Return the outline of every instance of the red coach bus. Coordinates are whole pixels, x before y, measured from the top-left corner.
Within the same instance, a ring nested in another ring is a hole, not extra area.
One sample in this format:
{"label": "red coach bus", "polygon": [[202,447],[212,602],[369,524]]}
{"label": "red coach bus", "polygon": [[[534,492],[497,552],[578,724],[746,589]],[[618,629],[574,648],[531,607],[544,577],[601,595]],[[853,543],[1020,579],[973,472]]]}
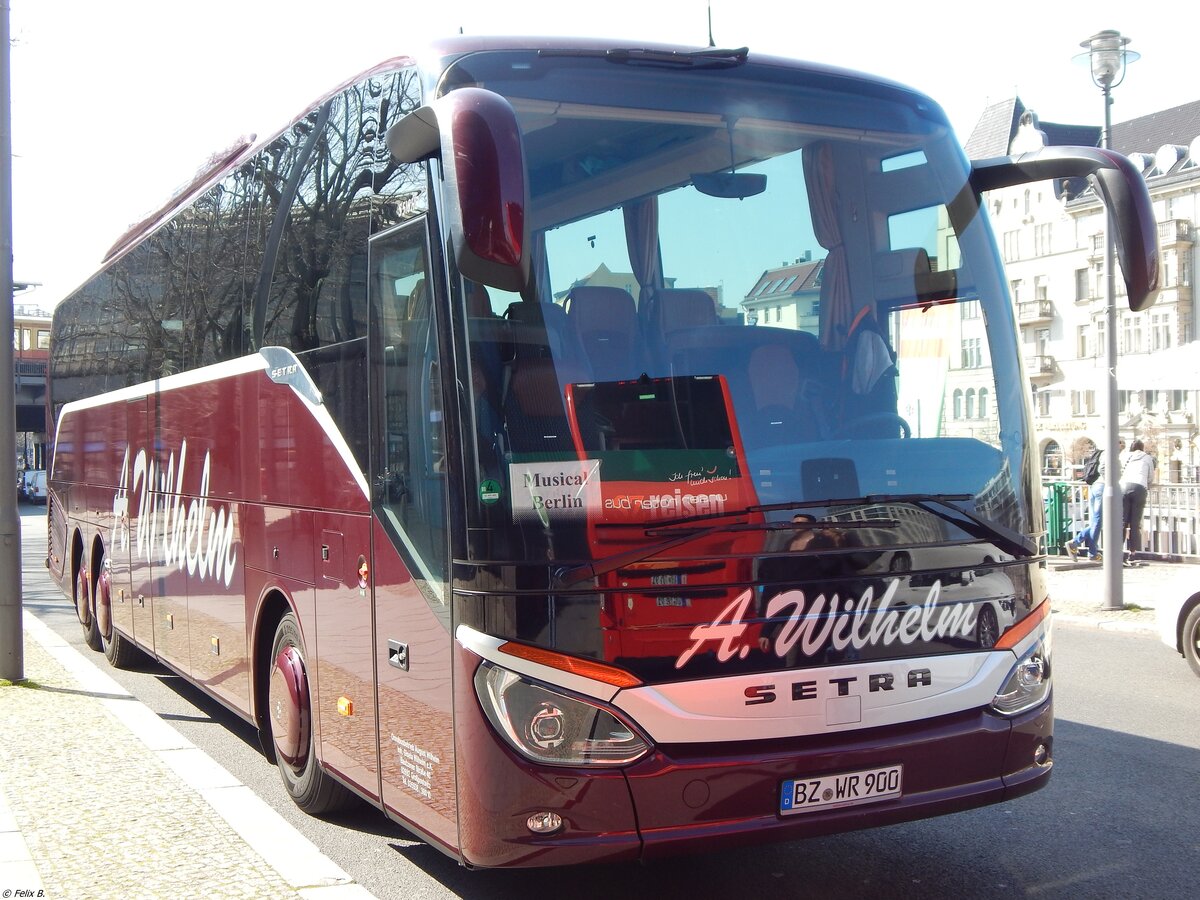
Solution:
{"label": "red coach bus", "polygon": [[[1042,565],[1042,508],[1017,328],[981,192],[1034,181],[1090,176],[1121,228],[1120,253],[1131,306],[1141,309],[1155,297],[1157,247],[1145,186],[1119,155],[1069,148],[969,164],[935,103],[892,83],[739,50],[630,47],[572,40],[458,39],[379,66],[334,91],[277,135],[235,146],[112,249],[101,270],[55,310],[50,377],[57,432],[51,479],[48,568],[74,601],[88,642],[118,667],[148,653],[253,723],[296,803],[317,815],[360,797],[468,866],[547,865],[640,858],[895,823],[1011,799],[1046,784],[1053,757],[1049,604]],[[969,374],[987,420],[972,434],[954,432],[941,412],[963,369],[947,358],[973,340]],[[764,276],[793,258],[811,264],[805,275]]]}

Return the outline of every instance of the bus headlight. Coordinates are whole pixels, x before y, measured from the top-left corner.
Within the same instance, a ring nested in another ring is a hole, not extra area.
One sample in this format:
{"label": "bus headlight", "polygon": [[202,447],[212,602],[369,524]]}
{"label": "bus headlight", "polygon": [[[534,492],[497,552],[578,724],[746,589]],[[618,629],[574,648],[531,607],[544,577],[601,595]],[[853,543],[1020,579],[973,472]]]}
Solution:
{"label": "bus headlight", "polygon": [[562,693],[531,681],[506,669],[484,662],[477,671],[474,682],[477,695],[489,720],[510,746],[524,756],[538,763],[566,766],[619,766],[633,762],[648,753],[651,745],[636,729],[613,712],[584,699]]}
{"label": "bus headlight", "polygon": [[995,711],[1008,716],[1015,715],[1033,708],[1044,701],[1049,692],[1051,684],[1051,673],[1049,652],[1044,639],[1039,641],[1021,657],[1010,671],[1004,685],[993,699],[992,706]]}

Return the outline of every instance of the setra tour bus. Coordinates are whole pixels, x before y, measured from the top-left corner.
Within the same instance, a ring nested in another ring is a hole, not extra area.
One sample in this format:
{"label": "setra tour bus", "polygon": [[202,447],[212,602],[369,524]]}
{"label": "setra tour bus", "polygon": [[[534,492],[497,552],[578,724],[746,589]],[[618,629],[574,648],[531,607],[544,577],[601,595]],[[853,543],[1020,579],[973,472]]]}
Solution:
{"label": "setra tour bus", "polygon": [[[322,815],[360,797],[469,867],[524,866],[635,859],[880,826],[1005,801],[1046,785],[1053,761],[1050,619],[1042,547],[1043,520],[1020,338],[981,192],[1036,181],[1089,178],[1112,212],[1131,307],[1144,308],[1157,294],[1157,243],[1145,185],[1122,156],[1094,149],[1058,148],[969,163],[936,103],[891,82],[746,51],[545,40],[459,38],[377,66],[332,92],[277,135],[236,145],[114,246],[99,272],[56,308],[50,374],[57,429],[50,486],[48,568],[74,602],[88,642],[118,667],[150,655],[251,722],[299,807]],[[946,399],[964,368],[980,398],[980,428],[953,434]]]}

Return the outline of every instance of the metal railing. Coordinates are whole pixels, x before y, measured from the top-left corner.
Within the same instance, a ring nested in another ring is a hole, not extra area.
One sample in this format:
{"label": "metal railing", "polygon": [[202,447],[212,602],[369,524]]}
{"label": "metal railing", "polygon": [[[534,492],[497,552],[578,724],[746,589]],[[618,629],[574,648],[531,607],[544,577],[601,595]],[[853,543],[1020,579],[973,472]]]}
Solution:
{"label": "metal railing", "polygon": [[[1142,551],[1167,556],[1200,559],[1200,484],[1163,483],[1150,486],[1142,522]],[[1080,482],[1049,480],[1043,482],[1043,495],[1049,508],[1052,504],[1052,498],[1058,490],[1057,503],[1063,506],[1062,512],[1067,522],[1064,535],[1059,545],[1048,547],[1051,554],[1065,554],[1065,540],[1085,526],[1090,520],[1088,501],[1089,486]]]}

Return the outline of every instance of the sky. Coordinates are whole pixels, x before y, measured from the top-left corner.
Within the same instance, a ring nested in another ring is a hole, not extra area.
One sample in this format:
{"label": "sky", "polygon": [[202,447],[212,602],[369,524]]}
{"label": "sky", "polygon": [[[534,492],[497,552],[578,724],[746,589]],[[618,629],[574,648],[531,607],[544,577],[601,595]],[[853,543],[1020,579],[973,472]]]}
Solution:
{"label": "sky", "polygon": [[[460,33],[582,35],[698,46],[708,45],[708,0],[613,0],[583,4],[552,0],[436,0],[430,4],[362,2],[358,0],[105,0],[11,0],[14,277],[42,285],[17,300],[49,309],[90,275],[125,228],[162,204],[210,156],[242,135],[275,133],[326,91],[383,59],[409,52],[427,38]],[[923,90],[941,104],[964,143],[987,104],[1017,95],[1045,121],[1101,125],[1104,106],[1086,65],[1074,61],[1080,42],[1101,29],[1120,29],[1142,56],[1113,94],[1115,123],[1200,99],[1194,64],[1194,31],[1174,15],[1120,0],[1026,5],[921,0],[909,5],[868,0],[852,3],[781,3],[777,0],[710,0],[714,43],[862,70]]]}

